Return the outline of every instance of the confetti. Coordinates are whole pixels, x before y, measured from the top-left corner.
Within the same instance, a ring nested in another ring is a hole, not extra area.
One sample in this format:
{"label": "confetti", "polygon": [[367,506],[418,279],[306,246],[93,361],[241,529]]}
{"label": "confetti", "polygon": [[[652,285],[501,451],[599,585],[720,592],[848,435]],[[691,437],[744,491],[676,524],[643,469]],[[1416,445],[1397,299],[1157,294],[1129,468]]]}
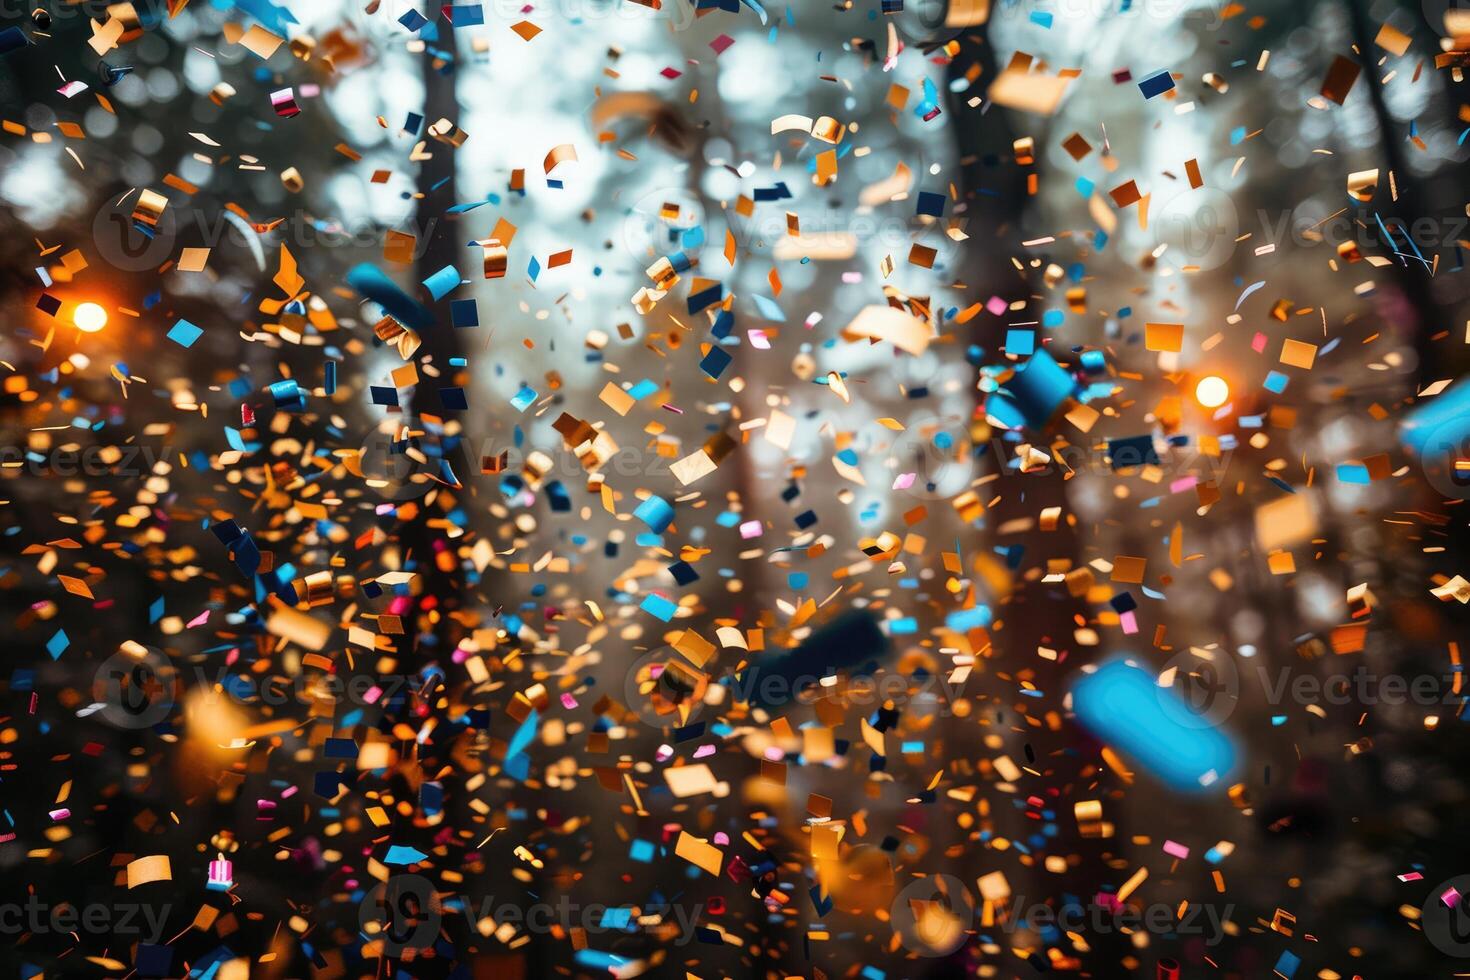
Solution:
{"label": "confetti", "polygon": [[199,976],[1007,977],[1431,976],[1463,956],[1469,873],[1457,864],[1470,478],[1463,141],[1470,21],[1464,10],[1302,9],[1277,0],[1212,5],[917,3],[776,7],[750,0],[518,7],[491,18],[481,2],[175,1],[25,5],[0,30],[8,97],[1,124],[11,309],[0,359],[0,577],[12,633],[0,725],[0,842],[22,975]]}

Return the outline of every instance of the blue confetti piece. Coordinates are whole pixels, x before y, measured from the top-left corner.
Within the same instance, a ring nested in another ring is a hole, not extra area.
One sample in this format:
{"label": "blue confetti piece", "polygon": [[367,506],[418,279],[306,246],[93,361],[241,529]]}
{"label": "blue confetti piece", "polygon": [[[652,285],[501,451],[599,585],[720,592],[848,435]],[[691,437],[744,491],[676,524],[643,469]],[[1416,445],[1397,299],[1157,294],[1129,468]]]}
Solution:
{"label": "blue confetti piece", "polygon": [[425,279],[423,284],[436,301],[442,299],[461,284],[461,275],[453,264],[446,266]]}
{"label": "blue confetti piece", "polygon": [[678,607],[676,603],[656,593],[649,593],[640,604],[641,609],[666,623],[670,621]]}
{"label": "blue confetti piece", "polygon": [[510,399],[510,403],[520,411],[524,412],[528,408],[537,400],[538,396],[537,392],[532,388],[528,386],[522,386],[516,394]]}
{"label": "blue confetti piece", "polygon": [[628,390],[628,395],[636,401],[639,401],[653,394],[657,391],[659,386],[653,381],[649,379],[643,379]]}
{"label": "blue confetti piece", "polygon": [[1035,351],[1035,332],[1027,329],[1010,329],[1007,333],[1005,347],[1006,353],[1023,356],[1029,356]]}
{"label": "blue confetti piece", "polygon": [[1161,70],[1150,75],[1138,82],[1138,86],[1147,101],[1175,88],[1175,83],[1169,71]]}
{"label": "blue confetti piece", "polygon": [[1196,791],[1229,786],[1228,777],[1235,768],[1237,752],[1229,736],[1191,709],[1172,688],[1163,688],[1150,672],[1117,659],[1079,680],[1071,691],[1077,720],[1101,741],[1117,749],[1177,790]]}
{"label": "blue confetti piece", "polygon": [[534,739],[539,727],[539,713],[533,710],[517,730],[507,748],[506,753],[507,757],[520,755],[528,748]]}
{"label": "blue confetti piece", "polygon": [[656,534],[662,534],[672,523],[675,515],[674,508],[663,498],[656,496],[652,496],[643,501],[635,511],[634,516],[645,524]]}
{"label": "blue confetti piece", "polygon": [[425,860],[429,855],[413,847],[404,845],[392,845],[383,859],[383,864],[394,865],[406,865],[415,863]]}
{"label": "blue confetti piece", "polygon": [[181,319],[168,331],[167,338],[184,348],[189,348],[203,335],[203,330],[185,319]]}
{"label": "blue confetti piece", "polygon": [[700,362],[700,368],[705,374],[714,379],[718,379],[734,358],[728,352],[719,347],[712,347]]}
{"label": "blue confetti piece", "polygon": [[58,629],[45,646],[53,660],[58,659],[63,652],[69,647],[69,638],[64,629]]}

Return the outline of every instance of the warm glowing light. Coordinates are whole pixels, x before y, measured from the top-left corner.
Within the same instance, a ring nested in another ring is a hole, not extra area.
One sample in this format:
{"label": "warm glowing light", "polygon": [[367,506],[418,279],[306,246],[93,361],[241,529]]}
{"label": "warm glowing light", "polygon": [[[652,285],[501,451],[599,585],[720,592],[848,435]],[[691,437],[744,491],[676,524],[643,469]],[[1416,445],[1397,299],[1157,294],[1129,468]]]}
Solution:
{"label": "warm glowing light", "polygon": [[82,331],[88,333],[94,333],[102,330],[108,324],[108,314],[103,307],[95,303],[88,302],[79,305],[76,309],[73,317],[75,325]]}
{"label": "warm glowing light", "polygon": [[1224,379],[1214,375],[1203,378],[1198,382],[1195,392],[1196,399],[1202,406],[1212,409],[1217,408],[1226,403],[1230,396],[1230,388]]}

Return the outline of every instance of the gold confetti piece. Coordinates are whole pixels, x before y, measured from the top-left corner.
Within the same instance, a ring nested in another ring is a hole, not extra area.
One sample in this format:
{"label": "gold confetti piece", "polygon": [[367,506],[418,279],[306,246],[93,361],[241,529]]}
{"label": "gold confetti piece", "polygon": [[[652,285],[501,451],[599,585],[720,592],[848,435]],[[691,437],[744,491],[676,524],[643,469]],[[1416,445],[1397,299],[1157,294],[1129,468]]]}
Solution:
{"label": "gold confetti piece", "polygon": [[719,785],[712,772],[706,764],[698,763],[664,769],[665,780],[673,796],[680,799],[716,792]]}
{"label": "gold confetti piece", "polygon": [[175,268],[182,272],[203,272],[207,266],[211,251],[210,247],[184,247]]}
{"label": "gold confetti piece", "polygon": [[1344,104],[1360,73],[1361,69],[1357,62],[1338,54],[1331,65],[1323,84],[1321,92],[1322,96],[1339,105]]}
{"label": "gold confetti piece", "polygon": [[552,148],[546,155],[543,161],[543,169],[545,174],[550,175],[562,162],[576,162],[578,159],[575,148],[572,144],[561,144]]}
{"label": "gold confetti piece", "polygon": [[887,341],[909,354],[920,355],[928,349],[932,336],[929,325],[911,314],[888,306],[873,305],[864,308],[844,330],[842,335],[847,339],[866,339],[874,341]]}
{"label": "gold confetti piece", "polygon": [[1382,24],[1374,42],[1378,46],[1383,48],[1396,56],[1402,56],[1407,52],[1411,43],[1411,37],[1388,23]]}
{"label": "gold confetti piece", "polygon": [[330,637],[333,626],[307,614],[282,605],[273,605],[266,622],[266,631],[313,652],[322,650]]}
{"label": "gold confetti piece", "polygon": [[126,885],[130,890],[151,882],[164,881],[173,881],[170,860],[167,855],[155,855],[135,859],[126,866]]}
{"label": "gold confetti piece", "polygon": [[1182,350],[1184,325],[1175,323],[1156,323],[1150,322],[1145,324],[1145,346],[1147,350],[1159,352],[1178,352]]}
{"label": "gold confetti piece", "polygon": [[1030,57],[1019,54],[997,77],[988,90],[988,98],[996,104],[1008,108],[1046,116],[1054,114],[1069,89],[1071,77],[1029,71]]}
{"label": "gold confetti piece", "polygon": [[1312,369],[1318,349],[1316,345],[1294,340],[1288,339],[1283,342],[1283,348],[1280,355],[1280,362],[1295,367],[1307,370]]}
{"label": "gold confetti piece", "polygon": [[723,862],[724,853],[717,848],[681,830],[676,841],[675,854],[713,876],[719,876]]}
{"label": "gold confetti piece", "polygon": [[264,61],[269,60],[284,42],[285,40],[257,24],[252,24],[238,42]]}
{"label": "gold confetti piece", "polygon": [[962,28],[981,26],[987,22],[990,11],[990,0],[953,0],[946,7],[945,27]]}

